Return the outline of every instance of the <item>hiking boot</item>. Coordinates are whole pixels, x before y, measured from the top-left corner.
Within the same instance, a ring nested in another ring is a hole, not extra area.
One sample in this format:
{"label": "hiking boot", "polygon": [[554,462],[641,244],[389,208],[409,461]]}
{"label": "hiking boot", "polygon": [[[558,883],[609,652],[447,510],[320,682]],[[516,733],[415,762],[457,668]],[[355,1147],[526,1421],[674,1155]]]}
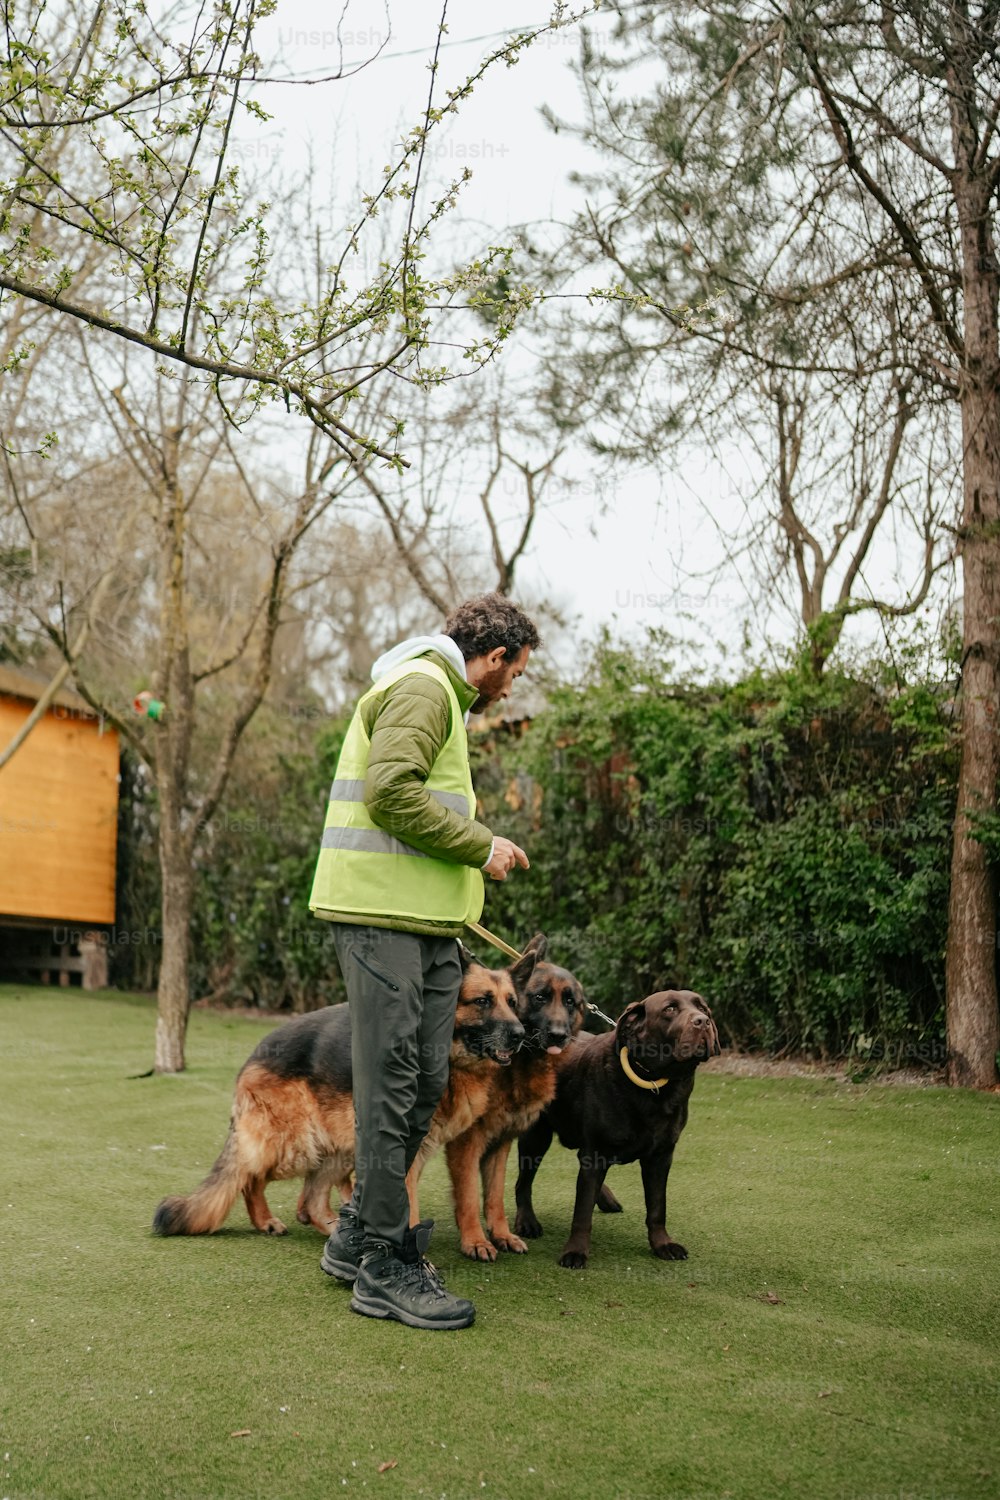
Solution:
{"label": "hiking boot", "polygon": [[347,1206],[340,1209],[337,1225],[326,1242],[321,1260],[321,1268],[327,1274],[341,1282],[349,1285],[355,1282],[366,1237],[356,1212]]}
{"label": "hiking boot", "polygon": [[350,1305],[353,1311],[366,1316],[399,1321],[408,1326],[428,1330],[465,1328],[474,1322],[475,1310],[472,1302],[447,1293],[435,1268],[424,1257],[433,1224],[429,1219],[408,1230],[402,1246],[397,1246],[385,1241],[367,1240]]}

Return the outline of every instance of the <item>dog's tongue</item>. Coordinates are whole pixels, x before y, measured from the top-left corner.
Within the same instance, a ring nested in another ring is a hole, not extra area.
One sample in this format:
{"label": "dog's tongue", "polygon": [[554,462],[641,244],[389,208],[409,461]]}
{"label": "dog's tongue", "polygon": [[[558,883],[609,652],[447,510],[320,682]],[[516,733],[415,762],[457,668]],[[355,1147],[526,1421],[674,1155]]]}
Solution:
{"label": "dog's tongue", "polygon": [[562,1048],[552,1045],[546,1048],[547,1054],[558,1055],[561,1053]]}

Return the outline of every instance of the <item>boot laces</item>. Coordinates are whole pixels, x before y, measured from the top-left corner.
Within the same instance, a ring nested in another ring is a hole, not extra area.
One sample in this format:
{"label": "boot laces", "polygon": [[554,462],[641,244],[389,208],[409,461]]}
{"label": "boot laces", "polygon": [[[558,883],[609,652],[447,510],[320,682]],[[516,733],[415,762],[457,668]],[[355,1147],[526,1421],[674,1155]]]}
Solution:
{"label": "boot laces", "polygon": [[425,1257],[421,1257],[418,1264],[423,1284],[430,1290],[440,1295],[445,1295],[445,1289],[440,1274],[434,1264]]}
{"label": "boot laces", "polygon": [[383,1273],[385,1283],[401,1289],[409,1287],[420,1289],[425,1286],[422,1263],[418,1261],[404,1261],[397,1256],[391,1255]]}
{"label": "boot laces", "polygon": [[439,1299],[448,1296],[447,1292],[437,1268],[422,1254],[414,1260],[403,1260],[393,1253],[394,1248],[387,1244],[379,1243],[375,1249],[375,1255],[380,1258],[379,1252],[391,1258],[385,1279],[389,1283],[401,1288],[412,1286],[416,1289],[430,1293]]}
{"label": "boot laces", "polygon": [[340,1243],[352,1251],[360,1252],[365,1242],[366,1234],[355,1215],[347,1216],[342,1213],[332,1231],[331,1238]]}

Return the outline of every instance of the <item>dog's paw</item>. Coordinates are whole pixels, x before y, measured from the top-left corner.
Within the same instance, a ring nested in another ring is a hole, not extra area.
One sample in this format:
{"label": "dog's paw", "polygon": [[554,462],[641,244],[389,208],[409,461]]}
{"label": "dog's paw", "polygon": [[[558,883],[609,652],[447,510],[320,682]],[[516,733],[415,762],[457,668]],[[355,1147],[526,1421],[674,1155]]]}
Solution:
{"label": "dog's paw", "polygon": [[525,1239],[541,1238],[543,1231],[542,1225],[532,1210],[518,1210],[515,1221],[515,1232]]}
{"label": "dog's paw", "polygon": [[496,1260],[498,1253],[494,1246],[484,1239],[480,1238],[475,1240],[463,1241],[460,1246],[462,1254],[473,1260],[484,1262],[491,1262]]}
{"label": "dog's paw", "polygon": [[559,1265],[565,1268],[574,1269],[582,1269],[586,1267],[588,1259],[588,1255],[584,1252],[567,1250],[559,1258]]}
{"label": "dog's paw", "polygon": [[505,1233],[495,1233],[491,1231],[490,1236],[491,1241],[498,1251],[519,1254],[526,1254],[529,1248],[523,1239],[509,1231]]}
{"label": "dog's paw", "polygon": [[606,1185],[602,1185],[595,1204],[601,1213],[623,1213],[623,1206],[612,1191]]}
{"label": "dog's paw", "polygon": [[273,1217],[266,1222],[262,1231],[271,1236],[281,1236],[287,1234],[287,1226],[279,1219]]}
{"label": "dog's paw", "polygon": [[656,1258],[663,1260],[685,1260],[689,1257],[685,1246],[675,1241],[671,1240],[667,1242],[652,1246],[652,1252]]}

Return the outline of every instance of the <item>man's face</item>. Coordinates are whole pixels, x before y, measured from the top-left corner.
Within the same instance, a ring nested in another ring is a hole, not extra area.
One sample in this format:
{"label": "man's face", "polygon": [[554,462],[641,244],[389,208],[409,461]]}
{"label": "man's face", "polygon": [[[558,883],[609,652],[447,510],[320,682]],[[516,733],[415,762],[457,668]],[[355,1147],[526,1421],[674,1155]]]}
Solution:
{"label": "man's face", "polygon": [[485,664],[476,684],[480,695],[472,706],[472,712],[481,712],[491,705],[508,697],[515,679],[524,672],[530,653],[530,647],[524,646],[517,657],[509,660],[503,655],[503,647],[491,653],[484,660]]}

